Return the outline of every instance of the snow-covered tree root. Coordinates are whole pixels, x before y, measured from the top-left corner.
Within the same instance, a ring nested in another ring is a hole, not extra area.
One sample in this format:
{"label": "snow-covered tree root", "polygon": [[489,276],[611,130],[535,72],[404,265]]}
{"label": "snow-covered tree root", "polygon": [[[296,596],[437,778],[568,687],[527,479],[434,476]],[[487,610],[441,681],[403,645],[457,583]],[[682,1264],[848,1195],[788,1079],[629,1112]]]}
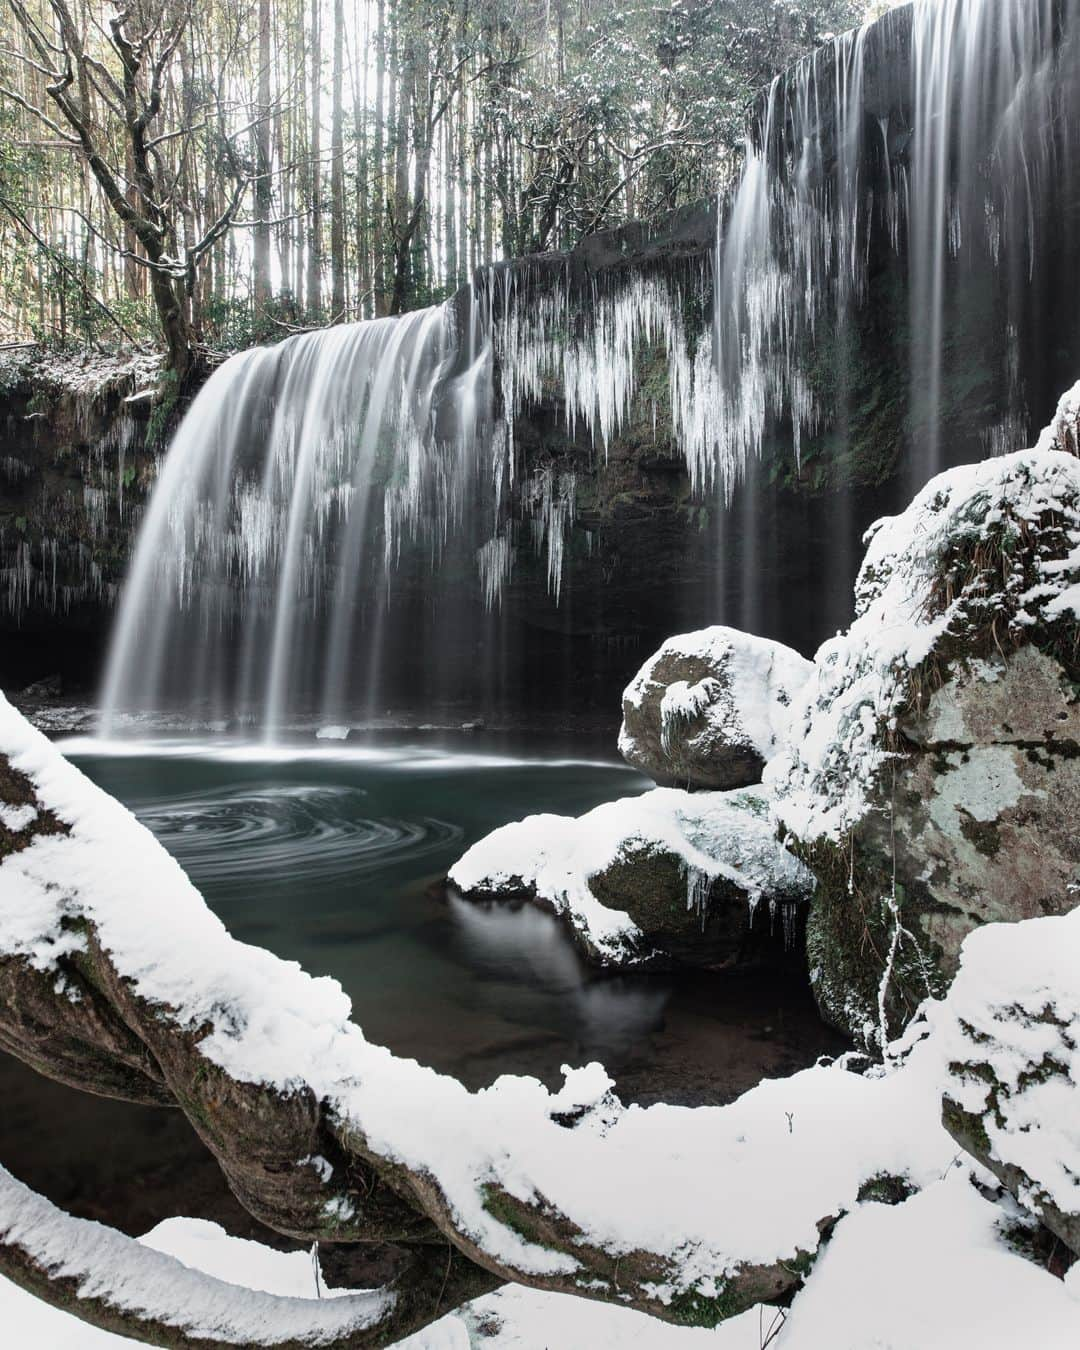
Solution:
{"label": "snow-covered tree root", "polygon": [[0,1168],[0,1273],[41,1299],[96,1326],[155,1346],[189,1350],[236,1350],[237,1346],[298,1350],[316,1346],[328,1350],[384,1345],[430,1322],[448,1307],[447,1297],[469,1292],[470,1284],[455,1289],[446,1253],[432,1250],[423,1270],[414,1270],[404,1290],[380,1290],[323,1298],[282,1297],[247,1289],[210,1277],[101,1224],[69,1217]]}
{"label": "snow-covered tree root", "polygon": [[[183,1030],[160,1008],[138,997],[131,982],[118,974],[92,921],[64,923],[57,945],[75,944],[44,971],[23,957],[0,956],[0,1046],[42,1072],[71,1086],[137,1103],[179,1106],[213,1153],[236,1195],[252,1215],[280,1233],[320,1244],[338,1282],[348,1283],[351,1244],[392,1244],[404,1269],[390,1306],[397,1312],[341,1344],[382,1346],[508,1280],[609,1299],[675,1320],[713,1320],[794,1290],[814,1248],[795,1251],[792,1262],[745,1263],[728,1269],[722,1298],[703,1300],[698,1311],[677,1299],[665,1302],[665,1284],[674,1291],[678,1258],[647,1249],[611,1251],[539,1195],[517,1196],[496,1172],[478,1186],[477,1199],[492,1221],[516,1239],[511,1245],[544,1252],[545,1271],[498,1257],[460,1230],[438,1178],[371,1149],[362,1131],[300,1081],[281,1086],[239,1080],[201,1055],[199,1047],[216,1034],[211,1024]],[[0,1269],[41,1296],[113,1330],[116,1308],[74,1298],[66,1274],[55,1289],[46,1269],[0,1239]],[[188,1345],[183,1331],[161,1341],[161,1321],[136,1322],[125,1331],[160,1344]],[[552,1099],[552,1116],[588,1115],[591,1103],[578,1103],[571,1094],[562,1113]],[[652,1189],[646,1178],[630,1177],[647,1206]],[[0,1216],[9,1198],[0,1186]],[[439,1129],[437,1115],[427,1128]]]}
{"label": "snow-covered tree root", "polygon": [[[957,1149],[939,1119],[952,1051],[931,1034],[885,1071],[861,1076],[834,1064],[765,1083],[724,1108],[622,1107],[600,1065],[570,1071],[557,1093],[529,1078],[505,1077],[481,1093],[365,1041],[340,986],[231,938],[172,859],[126,810],[90,783],[0,697],[0,1036],[5,1047],[43,1071],[79,1087],[133,1100],[177,1104],[216,1156],[240,1201],[268,1226],[342,1255],[330,1283],[347,1287],[349,1244],[392,1244],[400,1250],[403,1275],[386,1292],[394,1308],[372,1327],[353,1331],[353,1345],[382,1345],[502,1280],[614,1302],[678,1323],[711,1325],[758,1302],[780,1300],[798,1287],[836,1218],[854,1209],[876,1180],[900,1176],[913,1188],[940,1176]],[[78,1296],[64,1253],[30,1261],[18,1242],[3,1262],[38,1291],[93,1320],[99,1297],[124,1311],[125,1265],[79,1275]],[[180,1345],[185,1313],[182,1306],[154,1314]],[[0,1191],[0,1233],[12,1248],[11,1201]]]}

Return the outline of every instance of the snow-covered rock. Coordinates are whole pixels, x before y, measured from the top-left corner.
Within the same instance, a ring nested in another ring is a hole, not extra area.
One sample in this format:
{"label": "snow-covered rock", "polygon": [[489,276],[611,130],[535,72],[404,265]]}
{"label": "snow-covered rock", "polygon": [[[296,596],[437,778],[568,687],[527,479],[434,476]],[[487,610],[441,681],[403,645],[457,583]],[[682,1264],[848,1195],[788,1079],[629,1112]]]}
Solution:
{"label": "snow-covered rock", "polygon": [[813,675],[796,700],[790,746],[769,764],[764,777],[775,791],[777,816],[821,880],[808,925],[808,954],[818,1003],[828,1021],[873,1041],[904,1024],[927,994],[941,991],[955,972],[960,942],[978,924],[1070,910],[1077,899],[1071,886],[1080,875],[1080,658],[1080,460],[1054,449],[1036,449],[951,470],[930,481],[903,514],[874,525],[856,588],[856,621],[817,653]]}
{"label": "snow-covered rock", "polygon": [[759,788],[692,793],[679,789],[657,788],[638,796],[607,803],[578,818],[542,814],[502,827],[472,847],[450,871],[450,880],[468,899],[532,898],[566,918],[580,946],[590,957],[605,963],[633,964],[667,958],[704,966],[727,965],[759,956],[772,937],[788,940],[814,885],[812,874],[776,841],[767,795]]}
{"label": "snow-covered rock", "polygon": [[1080,1256],[1080,910],[1068,915],[1019,924],[1010,930],[984,929],[970,935],[964,945],[961,969],[950,992],[951,1022],[944,1122],[957,1141],[995,1173],[1022,1204]]}
{"label": "snow-covered rock", "polygon": [[812,665],[791,648],[720,625],[696,632],[670,637],[644,665],[624,692],[619,748],[626,761],[662,785],[692,788],[727,789],[759,782],[764,763],[776,753],[785,735],[793,697],[809,677]]}

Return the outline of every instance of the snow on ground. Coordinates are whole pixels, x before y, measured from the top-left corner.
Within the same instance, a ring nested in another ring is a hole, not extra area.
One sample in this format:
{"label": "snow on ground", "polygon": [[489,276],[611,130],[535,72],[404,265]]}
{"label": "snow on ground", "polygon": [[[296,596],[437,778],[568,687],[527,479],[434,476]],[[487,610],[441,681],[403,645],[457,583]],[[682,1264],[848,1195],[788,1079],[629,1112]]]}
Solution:
{"label": "snow on ground", "polygon": [[[475,1301],[398,1344],[398,1350],[618,1350],[630,1344],[641,1350],[760,1350],[769,1329],[776,1328],[775,1350],[952,1350],[961,1345],[986,1350],[1073,1350],[1080,1341],[1080,1265],[1062,1282],[1009,1247],[1007,1229],[1023,1220],[1010,1205],[994,1204],[973,1187],[967,1166],[954,1165],[924,1191],[896,1207],[869,1202],[841,1221],[807,1283],[786,1315],[767,1307],[752,1310],[712,1330],[675,1328],[632,1311],[512,1285]],[[140,1241],[218,1279],[293,1298],[314,1298],[311,1258],[304,1254],[285,1254],[228,1236],[216,1224],[176,1218],[162,1223]],[[0,1279],[0,1320],[13,1346],[60,1350],[122,1350],[131,1341],[92,1328]]]}
{"label": "snow on ground", "polygon": [[59,393],[85,398],[93,398],[110,387],[118,388],[126,384],[134,393],[153,386],[161,372],[162,358],[159,352],[132,350],[122,354],[107,354],[88,351],[56,351],[46,347],[29,346],[0,353],[0,380],[9,387],[21,381],[50,386]]}
{"label": "snow on ground", "polygon": [[497,829],[469,849],[450,871],[449,880],[466,893],[497,896],[529,892],[567,918],[589,948],[603,958],[624,964],[651,954],[647,938],[627,914],[601,904],[588,883],[630,852],[644,849],[680,858],[687,881],[688,909],[711,883],[723,877],[745,891],[751,907],[764,897],[810,895],[812,874],[777,842],[769,811],[768,794],[759,788],[691,793],[681,789],[655,788],[643,794],[606,803],[577,818],[542,813]]}
{"label": "snow on ground", "polygon": [[[816,655],[812,677],[795,698],[791,721],[791,743],[766,766],[764,781],[776,790],[779,820],[800,840],[838,839],[865,815],[886,753],[882,739],[908,697],[909,678],[946,636],[981,618],[979,592],[962,592],[941,610],[930,603],[948,549],[995,537],[1020,545],[1028,529],[1032,540],[1016,550],[1034,549],[1040,581],[1024,592],[1024,571],[1016,566],[993,590],[999,626],[1024,628],[1071,613],[1080,616],[1080,460],[1052,449],[1027,450],[949,470],[930,480],[902,514],[880,520],[867,532],[867,550],[856,584],[856,619],[848,630],[823,644]],[[1041,524],[1050,514],[1062,522],[1057,538]],[[1061,537],[1075,545],[1067,556],[1060,556]]]}
{"label": "snow on ground", "polygon": [[1080,1282],[1075,1269],[1064,1282],[1010,1249],[1003,1230],[1010,1209],[988,1201],[972,1186],[967,1168],[959,1165],[921,1193],[894,1207],[870,1202],[841,1221],[806,1286],[795,1300],[775,1350],[976,1350],[1074,1350],[1080,1343]]}

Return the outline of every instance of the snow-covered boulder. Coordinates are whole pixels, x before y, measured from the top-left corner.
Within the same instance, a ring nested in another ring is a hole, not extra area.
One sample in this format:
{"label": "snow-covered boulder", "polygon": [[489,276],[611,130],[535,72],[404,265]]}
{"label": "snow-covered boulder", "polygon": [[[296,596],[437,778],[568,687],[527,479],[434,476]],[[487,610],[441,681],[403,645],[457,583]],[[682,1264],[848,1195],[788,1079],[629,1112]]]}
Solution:
{"label": "snow-covered boulder", "polygon": [[1069,911],[1080,870],[1080,672],[1080,460],[1055,449],[1035,449],[947,471],[930,482],[902,515],[874,525],[856,588],[857,618],[848,631],[823,645],[793,715],[791,745],[767,767],[778,817],[821,881],[808,923],[808,956],[819,1005],[826,1019],[853,1034],[880,1042],[883,1028],[898,1030],[928,993],[941,991],[955,973],[960,942],[978,924]]}
{"label": "snow-covered boulder", "polygon": [[765,762],[777,751],[786,731],[792,699],[811,674],[811,664],[787,646],[722,626],[669,638],[642,667],[624,692],[619,748],[626,761],[661,785],[691,788],[726,789],[759,783]]}
{"label": "snow-covered boulder", "polygon": [[961,968],[950,992],[947,1055],[949,1074],[943,1112],[944,1124],[963,1147],[997,1175],[1006,1187],[1074,1252],[1080,1255],[1080,910],[1066,916],[1026,922],[1009,929],[988,928],[970,935],[964,945]]}
{"label": "snow-covered boulder", "polygon": [[565,918],[582,950],[591,958],[605,964],[638,964],[673,960],[714,968],[757,959],[767,950],[790,942],[814,886],[812,874],[777,842],[766,795],[759,788],[691,794],[681,789],[656,788],[642,795],[605,804],[578,818],[542,814],[502,827],[472,847],[450,871],[450,881],[466,898],[477,900],[531,898]]}

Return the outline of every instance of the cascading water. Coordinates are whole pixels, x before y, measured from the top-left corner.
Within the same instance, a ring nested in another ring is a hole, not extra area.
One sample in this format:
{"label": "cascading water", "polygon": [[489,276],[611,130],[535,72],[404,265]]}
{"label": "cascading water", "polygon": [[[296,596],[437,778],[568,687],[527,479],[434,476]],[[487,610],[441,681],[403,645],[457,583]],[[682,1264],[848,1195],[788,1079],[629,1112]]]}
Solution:
{"label": "cascading water", "polygon": [[[1001,378],[1009,394],[1008,428],[1021,437],[1027,433],[1014,349],[1038,262],[1038,223],[1052,220],[1063,180],[1074,174],[1080,100],[1078,0],[915,0],[913,4],[837,39],[774,80],[746,141],[743,172],[720,227],[714,324],[724,382],[735,393],[721,422],[742,453],[758,452],[771,424],[789,423],[796,458],[803,440],[824,423],[844,423],[843,380],[825,404],[811,371],[823,337],[832,339],[866,298],[869,268],[884,244],[896,254],[908,272],[913,477],[920,483],[940,469],[951,308],[958,309],[962,273],[987,290],[987,275],[1000,274],[1006,294]],[[996,450],[1015,448],[998,435]]]}
{"label": "cascading water", "polygon": [[[531,540],[554,605],[562,593],[580,483],[597,472],[619,434],[661,411],[671,445],[683,455],[693,494],[716,501],[721,517],[718,569],[738,545],[740,575],[726,577],[723,601],[699,615],[764,631],[762,563],[776,530],[759,512],[780,453],[794,461],[793,475],[831,493],[821,577],[834,595],[848,594],[859,528],[848,486],[875,480],[855,442],[855,427],[876,429],[880,403],[904,405],[881,423],[896,443],[881,460],[904,465],[909,487],[923,483],[954,452],[943,430],[964,399],[986,402],[989,451],[1012,450],[1026,436],[1028,403],[1047,401],[1059,378],[1020,356],[1043,321],[1049,274],[1043,256],[1069,257],[1076,133],[1080,111],[1079,0],[918,0],[832,42],[773,82],[748,133],[740,179],[719,204],[716,255],[695,266],[614,269],[602,283],[552,259],[487,270],[452,303],[415,314],[310,334],[230,359],[200,393],[165,460],[139,539],[111,648],[104,702],[107,728],[125,711],[180,703],[217,719],[251,717],[271,737],[301,708],[329,721],[372,714],[383,697],[387,646],[409,647],[410,612],[394,611],[403,571],[477,660],[476,680],[495,649],[494,623]],[[521,415],[546,400],[562,407],[566,429],[560,448],[520,453],[514,438]],[[991,395],[964,383],[963,347],[970,314],[981,305],[985,330],[1001,336],[981,365],[999,370]],[[876,342],[878,366],[908,369],[899,394],[865,386],[863,345]]]}
{"label": "cascading water", "polygon": [[355,690],[355,625],[366,622],[368,646],[377,645],[377,611],[388,575],[371,548],[377,525],[383,527],[387,558],[421,519],[434,524],[428,541],[435,553],[459,527],[493,476],[483,458],[497,450],[491,419],[491,348],[467,318],[463,335],[453,309],[443,306],[392,319],[329,329],[235,356],[215,372],[190,409],[168,454],[140,534],[110,654],[104,697],[106,728],[121,710],[166,706],[179,698],[213,717],[252,716],[271,737],[298,700],[332,718]]}
{"label": "cascading water", "polygon": [[1076,129],[1076,42],[1062,42],[1062,24],[1075,28],[1075,3],[1058,0],[915,0],[912,42],[914,145],[909,208],[913,407],[925,426],[925,448],[916,475],[926,479],[942,467],[943,401],[950,304],[955,306],[958,287],[948,285],[949,264],[958,263],[969,276],[990,269],[1002,269],[1008,289],[1006,328],[1009,342],[1001,375],[1011,394],[1009,413],[1001,430],[1018,438],[1012,445],[999,433],[998,450],[1013,449],[1028,433],[1022,391],[1016,387],[1015,351],[1025,289],[1033,283],[1037,261],[1035,219],[1046,212],[1056,180],[1067,171],[1055,126],[1072,136]]}

